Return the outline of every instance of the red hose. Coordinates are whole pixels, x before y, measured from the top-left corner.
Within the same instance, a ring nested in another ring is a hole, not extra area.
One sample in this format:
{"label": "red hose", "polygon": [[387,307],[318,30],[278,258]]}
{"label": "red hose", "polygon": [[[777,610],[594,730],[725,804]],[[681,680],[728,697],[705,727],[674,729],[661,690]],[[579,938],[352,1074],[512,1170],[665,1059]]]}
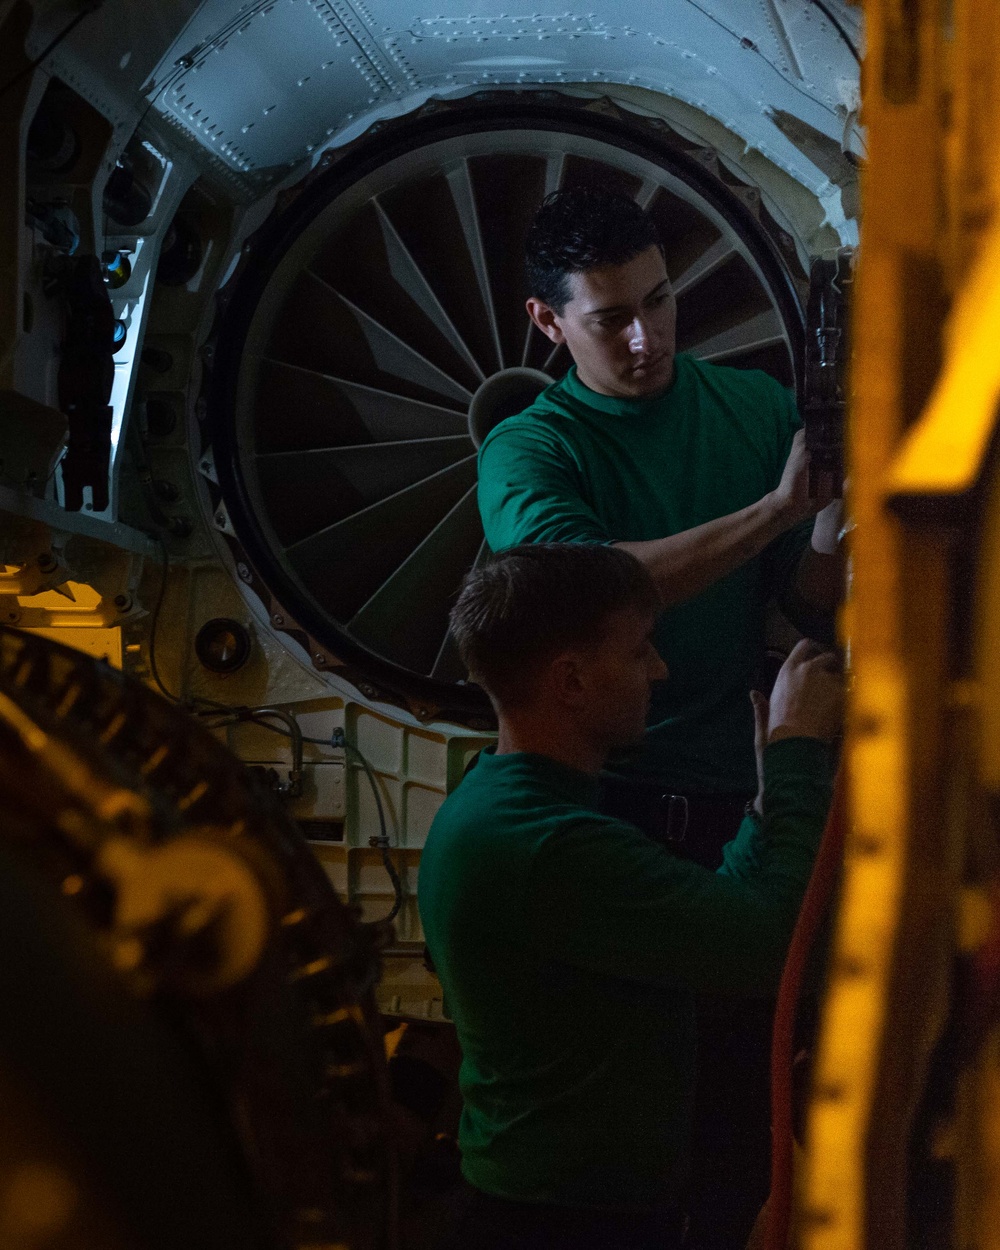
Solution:
{"label": "red hose", "polygon": [[836,780],[832,804],[786,959],[776,1004],[771,1055],[771,1109],[772,1131],[771,1187],[767,1210],[764,1250],[787,1250],[791,1223],[794,1161],[792,1072],[795,1023],[801,986],[808,958],[835,888],[842,860],[845,838],[847,806],[846,770],[841,766]]}

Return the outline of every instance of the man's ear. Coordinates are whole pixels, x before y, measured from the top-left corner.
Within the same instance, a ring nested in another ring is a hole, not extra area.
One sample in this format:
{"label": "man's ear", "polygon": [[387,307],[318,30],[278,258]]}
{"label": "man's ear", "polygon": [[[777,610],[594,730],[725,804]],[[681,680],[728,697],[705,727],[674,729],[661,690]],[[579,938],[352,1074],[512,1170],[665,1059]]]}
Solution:
{"label": "man's ear", "polygon": [[552,696],[564,706],[573,706],[578,703],[585,690],[579,655],[572,651],[559,654],[546,667],[545,678]]}
{"label": "man's ear", "polygon": [[536,297],[530,297],[526,302],[526,308],[532,321],[550,340],[557,344],[561,344],[565,341],[565,337],[558,323],[558,314],[548,305]]}

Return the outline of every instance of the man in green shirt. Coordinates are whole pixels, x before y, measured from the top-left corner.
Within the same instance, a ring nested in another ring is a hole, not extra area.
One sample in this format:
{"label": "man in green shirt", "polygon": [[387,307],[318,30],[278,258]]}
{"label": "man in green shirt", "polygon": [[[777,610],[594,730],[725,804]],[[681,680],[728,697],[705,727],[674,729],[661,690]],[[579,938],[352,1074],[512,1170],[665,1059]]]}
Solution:
{"label": "man in green shirt", "polygon": [[767,994],[775,989],[825,819],[830,794],[830,741],[839,727],[840,683],[830,656],[802,642],[780,672],[771,700],[768,744],[763,752],[763,815],[747,816],[718,873],[677,857],[637,829],[597,811],[595,782],[609,752],[641,738],[652,691],[667,671],[652,642],[660,598],[643,564],[614,546],[543,544],[510,549],[468,578],[451,617],[463,661],[492,698],[499,720],[498,743],[484,753],[438,812],[422,855],[418,901],[426,938],[461,1045],[464,1108],[459,1138],[469,1195],[453,1250],[670,1250],[681,1243],[695,1059],[694,993],[701,991]]}
{"label": "man in green shirt", "polygon": [[[675,676],[653,693],[646,735],[637,747],[614,755],[601,781],[600,806],[707,867],[716,868],[756,786],[750,689],[765,651],[765,606],[776,597],[804,632],[827,637],[844,578],[836,540],[840,525],[838,505],[808,496],[808,458],[793,395],[767,374],[713,365],[675,351],[677,310],[655,224],[627,195],[572,188],[547,197],[529,232],[526,249],[530,317],[551,342],[567,346],[575,365],[527,410],[500,423],[484,440],[479,453],[479,502],[487,539],[494,552],[528,541],[619,545],[647,566],[668,609],[658,621],[654,643]],[[768,1008],[757,1003],[730,1009],[709,1003],[702,1021],[697,1153],[704,1192],[691,1213],[698,1250],[732,1250],[742,1244],[768,1178]],[[714,1195],[725,1184],[732,1198],[726,1209]],[[743,1179],[743,1199],[731,1195],[735,1178]]]}
{"label": "man in green shirt", "polygon": [[568,348],[575,366],[527,410],[498,424],[485,439],[479,452],[479,503],[487,539],[494,552],[524,542],[620,543],[649,569],[668,608],[658,624],[655,643],[676,677],[654,696],[647,733],[640,747],[612,762],[603,800],[609,809],[675,841],[692,857],[713,868],[755,786],[752,710],[747,695],[764,649],[765,605],[776,596],[830,613],[839,598],[843,570],[835,553],[839,514],[808,495],[808,462],[793,395],[765,373],[715,366],[675,352],[676,308],[655,224],[625,195],[575,189],[550,195],[537,216],[527,239],[528,312],[543,334]]}

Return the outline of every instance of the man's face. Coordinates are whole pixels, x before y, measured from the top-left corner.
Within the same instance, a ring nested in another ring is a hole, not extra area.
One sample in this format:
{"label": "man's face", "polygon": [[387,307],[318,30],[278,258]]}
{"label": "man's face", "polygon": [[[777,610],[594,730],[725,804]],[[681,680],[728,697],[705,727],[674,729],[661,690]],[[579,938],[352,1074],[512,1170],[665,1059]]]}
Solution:
{"label": "man's face", "polygon": [[534,297],[526,304],[533,321],[554,343],[565,343],[576,364],[581,382],[600,394],[622,398],[638,398],[656,395],[666,389],[673,380],[676,328],[676,305],[660,248],[653,246],[619,266],[606,266],[568,275],[570,297],[560,314]]}
{"label": "man's face", "polygon": [[642,738],[645,729],[653,683],[667,677],[667,668],[655,647],[652,638],[656,617],[655,613],[629,608],[610,614],[600,639],[579,652],[580,699],[578,709],[581,720],[597,741],[609,749],[634,744]]}

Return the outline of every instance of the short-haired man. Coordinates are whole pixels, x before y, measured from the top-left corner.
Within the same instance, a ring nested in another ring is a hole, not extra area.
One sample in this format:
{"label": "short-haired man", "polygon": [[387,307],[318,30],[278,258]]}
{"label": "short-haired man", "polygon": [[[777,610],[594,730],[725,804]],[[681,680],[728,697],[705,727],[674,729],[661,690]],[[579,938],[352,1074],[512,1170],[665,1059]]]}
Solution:
{"label": "short-haired man", "polygon": [[460,1250],[664,1250],[680,1245],[695,1058],[694,994],[700,990],[766,994],[775,988],[825,818],[830,787],[829,741],[838,730],[841,688],[830,658],[800,643],[780,673],[772,696],[769,743],[763,754],[763,818],[746,818],[718,873],[681,859],[631,826],[597,811],[595,782],[608,754],[641,738],[652,689],[667,671],[652,642],[660,602],[654,583],[641,562],[614,546],[544,544],[510,549],[468,577],[451,617],[462,658],[495,703],[499,741],[484,753],[438,812],[423,852],[418,899],[426,937],[462,1046],[460,1143],[470,1194],[453,1246]]}

